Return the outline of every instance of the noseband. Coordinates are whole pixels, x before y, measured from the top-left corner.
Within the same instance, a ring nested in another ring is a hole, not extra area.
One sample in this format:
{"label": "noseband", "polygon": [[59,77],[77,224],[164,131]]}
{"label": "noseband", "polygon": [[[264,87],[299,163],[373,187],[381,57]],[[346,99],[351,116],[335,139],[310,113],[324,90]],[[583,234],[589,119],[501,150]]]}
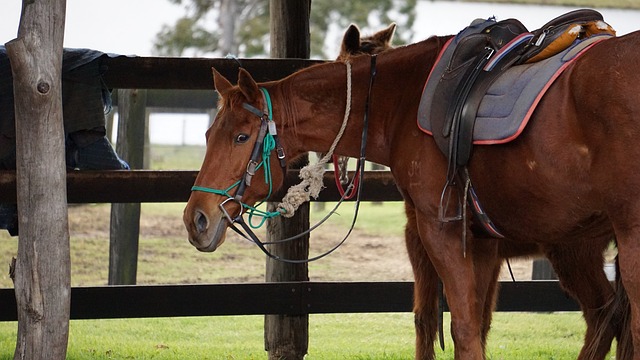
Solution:
{"label": "noseband", "polygon": [[[303,237],[326,221],[337,209],[345,199],[344,195],[330,212],[313,227],[295,236],[285,239],[269,242],[262,242],[251,228],[259,228],[267,219],[282,215],[287,210],[281,209],[275,212],[263,211],[256,209],[271,196],[272,190],[270,163],[271,152],[275,149],[283,171],[286,175],[285,152],[278,140],[275,122],[273,120],[271,100],[267,89],[260,88],[263,98],[263,111],[247,103],[243,103],[242,107],[260,118],[261,126],[244,175],[241,179],[226,189],[221,190],[199,186],[193,186],[191,190],[211,193],[228,197],[219,206],[230,228],[244,238],[253,242],[270,258],[283,262],[296,264],[314,261],[329,255],[344,243],[352,231],[355,225],[359,208],[362,183],[361,179],[364,173],[365,155],[369,115],[369,106],[372,89],[376,73],[376,55],[372,55],[369,87],[366,101],[358,171],[348,188],[352,194],[355,186],[357,189],[357,193],[354,217],[349,231],[339,243],[329,250],[313,258],[298,260],[282,258],[273,254],[267,249],[266,245],[291,241]],[[265,181],[269,186],[269,192],[266,198],[253,207],[241,202],[247,186],[251,186],[252,178],[260,167],[264,167],[265,175]],[[234,217],[226,210],[225,205],[229,202],[234,202],[238,204],[240,209],[238,215]],[[255,215],[263,217],[257,226],[251,225],[251,218]],[[249,225],[243,218],[244,209],[248,209],[249,217]],[[231,196],[229,191],[237,187],[235,195]],[[237,228],[235,224],[240,225],[244,231]],[[345,114],[345,121],[349,115]]]}

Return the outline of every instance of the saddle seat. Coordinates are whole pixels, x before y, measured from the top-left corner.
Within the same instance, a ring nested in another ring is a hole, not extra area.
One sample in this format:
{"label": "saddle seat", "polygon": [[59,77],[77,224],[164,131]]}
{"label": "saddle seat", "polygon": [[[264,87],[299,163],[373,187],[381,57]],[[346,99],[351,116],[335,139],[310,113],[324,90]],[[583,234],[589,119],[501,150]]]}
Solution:
{"label": "saddle seat", "polygon": [[608,34],[615,36],[616,32],[612,27],[605,22],[602,16],[599,12],[588,9],[583,9],[570,12],[560,16],[549,22],[539,29],[533,32],[534,36],[524,50],[518,64],[528,63],[532,63],[546,59],[559,53],[569,47],[574,41],[586,39],[599,34]]}

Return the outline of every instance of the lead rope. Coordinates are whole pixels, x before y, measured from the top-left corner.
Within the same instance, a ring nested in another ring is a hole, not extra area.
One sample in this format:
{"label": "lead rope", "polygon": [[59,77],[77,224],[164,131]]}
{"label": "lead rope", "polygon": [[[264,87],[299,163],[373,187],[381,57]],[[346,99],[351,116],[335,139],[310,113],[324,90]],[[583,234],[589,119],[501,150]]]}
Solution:
{"label": "lead rope", "polygon": [[[292,237],[274,242],[261,242],[249,227],[243,219],[241,214],[230,222],[229,227],[241,236],[249,239],[255,243],[269,258],[287,263],[295,264],[306,263],[320,259],[332,253],[340,247],[347,239],[353,230],[357,219],[360,202],[360,198],[363,182],[360,180],[357,187],[357,194],[354,214],[351,225],[348,232],[340,242],[332,248],[324,253],[312,258],[299,260],[287,259],[274,255],[266,249],[265,245],[282,242],[291,241],[309,233],[325,221],[337,208],[344,200],[344,195],[340,200],[334,209],[314,227],[302,233]],[[365,153],[367,141],[367,134],[369,119],[369,105],[376,72],[376,55],[371,55],[371,69],[368,93],[366,101],[360,152],[360,178],[363,176],[365,160]],[[245,231],[246,235],[233,225],[238,222]],[[343,125],[348,118],[348,113],[346,110]],[[350,110],[351,103],[350,95],[347,101]],[[351,75],[349,63],[347,61],[348,74]],[[335,150],[336,140],[332,146],[331,151]],[[349,95],[351,91],[350,84],[348,87]],[[351,184],[348,187],[353,187],[353,179]],[[341,134],[345,129],[341,129]],[[349,77],[348,84],[351,82]]]}
{"label": "lead rope", "polygon": [[345,112],[341,127],[331,146],[323,158],[314,164],[308,164],[300,170],[299,177],[303,180],[298,184],[290,187],[287,193],[278,207],[283,216],[288,218],[292,217],[301,204],[309,201],[312,197],[316,199],[323,187],[323,177],[325,170],[325,164],[331,159],[337,145],[343,135],[348,123],[351,109],[351,94],[352,90],[351,65],[349,61],[346,61],[347,81],[347,92]]}

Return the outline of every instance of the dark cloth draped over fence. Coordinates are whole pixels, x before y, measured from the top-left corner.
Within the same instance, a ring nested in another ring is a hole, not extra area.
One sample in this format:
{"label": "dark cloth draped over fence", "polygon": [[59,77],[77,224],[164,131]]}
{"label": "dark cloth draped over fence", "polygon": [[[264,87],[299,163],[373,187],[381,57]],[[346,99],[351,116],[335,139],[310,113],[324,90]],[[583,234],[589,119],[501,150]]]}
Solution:
{"label": "dark cloth draped over fence", "polygon": [[[85,49],[64,49],[62,68],[62,88],[63,116],[66,141],[66,159],[68,168],[97,170],[118,169],[128,169],[128,165],[117,156],[106,136],[106,125],[105,114],[111,110],[111,95],[103,80],[103,75],[107,68],[101,62],[106,56],[113,56],[95,50]],[[14,170],[16,166],[15,122],[13,80],[10,62],[5,47],[0,45],[0,170]],[[8,230],[13,235],[17,235],[17,219],[15,204],[0,204],[0,227]]]}

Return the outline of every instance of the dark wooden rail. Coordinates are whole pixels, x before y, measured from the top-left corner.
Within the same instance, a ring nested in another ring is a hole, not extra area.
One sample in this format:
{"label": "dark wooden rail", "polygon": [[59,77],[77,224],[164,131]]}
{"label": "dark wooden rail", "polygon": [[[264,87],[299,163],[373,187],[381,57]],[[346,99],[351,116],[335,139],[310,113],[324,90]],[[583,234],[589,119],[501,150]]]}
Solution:
{"label": "dark wooden rail", "polygon": [[[120,203],[143,202],[186,202],[198,171],[178,171],[124,170],[122,171],[69,171],[67,177],[68,203]],[[386,171],[371,171],[365,173],[362,197],[363,201],[400,201],[402,198],[396,187],[390,172]],[[0,171],[0,202],[11,203],[16,203],[16,180],[14,171]],[[324,182],[328,186],[320,194],[318,201],[336,201],[340,199],[337,189],[333,185],[333,172],[326,172]],[[285,187],[282,189],[287,189],[300,181],[297,170],[288,171]],[[273,199],[280,200],[286,191],[284,190],[274,194]]]}
{"label": "dark wooden rail", "polygon": [[[344,313],[412,312],[413,282],[302,282],[288,283],[221,284],[209,285],[146,285],[72,288],[71,319],[139,318],[158,317],[240,315],[281,314],[286,315]],[[525,311],[530,312],[579,311],[579,306],[559,288],[557,281],[530,281],[526,282],[502,282],[496,311]],[[0,321],[17,321],[14,289],[0,289]]]}
{"label": "dark wooden rail", "polygon": [[212,66],[233,83],[237,82],[238,70],[241,64],[252,76],[257,82],[264,82],[283,78],[305,67],[325,62],[320,60],[286,59],[254,59],[194,58],[143,57],[134,57],[120,56],[116,57],[105,57],[101,63],[106,67],[104,79],[108,87],[123,89],[129,88],[148,89],[172,89],[213,90]]}

